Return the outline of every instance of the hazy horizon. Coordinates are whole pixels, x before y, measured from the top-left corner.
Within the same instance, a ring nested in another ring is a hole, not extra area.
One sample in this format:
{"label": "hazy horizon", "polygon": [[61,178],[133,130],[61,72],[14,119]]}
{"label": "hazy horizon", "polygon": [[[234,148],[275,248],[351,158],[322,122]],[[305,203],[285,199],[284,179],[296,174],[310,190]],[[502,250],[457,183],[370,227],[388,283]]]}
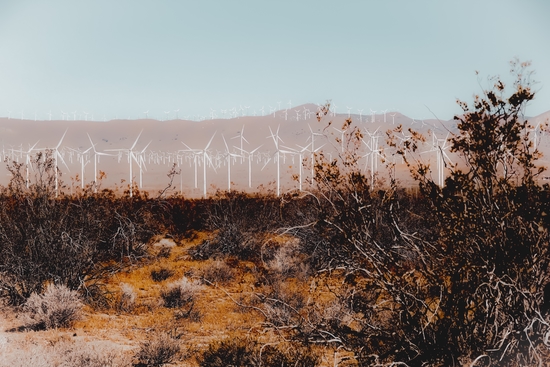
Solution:
{"label": "hazy horizon", "polygon": [[[550,4],[538,1],[498,1],[446,3],[431,1],[410,2],[390,1],[382,3],[351,1],[336,4],[330,1],[312,1],[265,3],[241,0],[238,4],[219,1],[173,1],[155,2],[122,0],[113,3],[103,0],[86,3],[57,0],[45,2],[34,0],[22,2],[7,0],[0,4],[0,117],[48,120],[50,111],[53,119],[62,120],[62,112],[79,119],[110,120],[116,118],[180,118],[195,119],[227,116],[232,109],[248,115],[268,114],[273,109],[332,100],[339,113],[369,114],[373,111],[396,111],[417,119],[439,118],[447,120],[460,111],[455,102],[456,97],[470,102],[473,94],[488,86],[486,77],[498,74],[508,81],[509,61],[515,57],[532,61],[539,92],[526,113],[533,117],[549,110],[550,52],[546,46],[550,27],[544,16],[550,13]],[[478,69],[481,80],[474,74]]]}

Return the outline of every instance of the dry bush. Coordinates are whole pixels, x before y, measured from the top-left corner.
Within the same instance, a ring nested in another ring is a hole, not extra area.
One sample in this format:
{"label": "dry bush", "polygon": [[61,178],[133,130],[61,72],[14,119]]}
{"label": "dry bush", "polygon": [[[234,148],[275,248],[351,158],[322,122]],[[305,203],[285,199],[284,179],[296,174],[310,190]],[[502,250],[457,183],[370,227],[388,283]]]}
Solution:
{"label": "dry bush", "polygon": [[256,341],[245,339],[238,338],[212,342],[208,347],[197,359],[200,367],[221,367],[232,366],[255,367],[314,367],[320,365],[320,357],[309,348],[298,344],[283,345],[285,344],[271,345],[262,345]]}
{"label": "dry bush", "polygon": [[179,340],[173,338],[169,335],[165,333],[160,333],[155,335],[140,344],[140,349],[135,356],[138,362],[135,366],[140,366],[144,367],[151,366],[162,366],[166,364],[171,363],[177,360],[181,349],[181,344]]}
{"label": "dry bush", "polygon": [[236,274],[235,270],[231,267],[223,260],[217,259],[207,264],[203,267],[197,272],[197,276],[201,277],[210,283],[217,283],[226,284],[230,282],[234,279]]}
{"label": "dry bush", "polygon": [[120,291],[117,304],[117,310],[124,312],[131,312],[135,309],[136,305],[136,300],[137,296],[135,291],[131,285],[127,283],[120,283]]}
{"label": "dry bush", "polygon": [[39,330],[71,326],[73,322],[82,318],[82,303],[81,298],[76,291],[73,291],[63,285],[48,284],[44,293],[40,295],[33,293],[24,305],[25,316],[26,320],[26,327],[36,330]]}
{"label": "dry bush", "polygon": [[205,259],[215,257],[233,256],[245,260],[254,260],[258,259],[263,236],[270,228],[275,228],[278,224],[277,220],[280,214],[279,202],[275,198],[236,192],[220,193],[214,198],[208,201],[207,208],[207,220],[208,228],[215,233],[215,237],[189,250],[191,256],[196,259]]}
{"label": "dry bush", "polygon": [[[71,289],[81,289],[96,284],[110,275],[120,267],[113,265],[145,255],[145,244],[156,231],[161,229],[160,219],[163,211],[162,200],[152,200],[144,193],[131,197],[116,197],[112,191],[104,190],[96,193],[91,186],[72,194],[64,193],[65,186],[61,180],[61,173],[55,169],[54,159],[51,150],[32,157],[29,169],[34,172],[28,183],[25,171],[25,165],[13,162],[7,164],[12,177],[7,187],[0,186],[0,297],[5,296],[10,304],[20,305],[33,293],[41,293],[45,284],[51,282],[67,285]],[[94,292],[83,292],[83,296],[88,297]]]}
{"label": "dry bush", "polygon": [[0,362],[0,367],[50,367],[54,366],[59,367],[131,367],[131,359],[129,355],[118,349],[103,344],[97,345],[81,342],[58,342],[50,345],[43,346],[27,343],[23,345],[16,344],[10,345],[10,349],[3,353]]}
{"label": "dry bush", "polygon": [[157,254],[157,257],[160,258],[169,258],[171,254],[172,248],[168,246],[162,246]]}
{"label": "dry bush", "polygon": [[426,140],[420,133],[408,130],[413,137],[399,144],[389,131],[390,144],[402,155],[419,187],[419,197],[411,197],[392,180],[388,187],[382,188],[362,173],[357,148],[361,146],[362,131],[348,123],[346,140],[352,148],[331,162],[321,158],[316,161],[316,176],[319,220],[303,234],[292,233],[303,240],[310,234],[318,236],[311,242],[320,256],[314,265],[318,273],[333,280],[328,285],[354,322],[329,322],[330,315],[321,316],[312,323],[297,323],[295,317],[288,319],[285,330],[293,330],[286,336],[339,345],[354,352],[360,365],[452,366],[470,361],[476,365],[506,366],[545,365],[550,353],[550,323],[543,307],[549,302],[542,293],[549,280],[550,186],[537,184],[542,170],[536,162],[541,153],[533,146],[533,127],[523,117],[524,106],[534,97],[526,64],[515,63],[511,66],[515,80],[511,96],[505,96],[505,85],[496,77],[493,88],[476,97],[473,106],[459,102],[464,114],[457,116],[458,132],[449,138],[451,150],[462,160],[462,167],[453,166],[441,151],[439,169],[451,170],[443,187],[431,177],[433,168],[424,162],[418,151]]}
{"label": "dry bush", "polygon": [[310,267],[308,263],[308,256],[302,252],[302,247],[298,238],[275,246],[264,246],[262,249],[262,258],[266,264],[267,268],[272,275],[283,277],[283,278],[294,277],[300,280],[306,280],[311,273]]}
{"label": "dry bush", "polygon": [[156,269],[152,269],[151,272],[151,279],[156,282],[160,282],[165,280],[174,275],[174,271],[170,269],[166,268],[158,268]]}
{"label": "dry bush", "polygon": [[194,303],[196,295],[202,290],[202,286],[199,280],[190,280],[184,276],[183,278],[168,285],[166,289],[161,292],[161,296],[164,302],[164,306],[170,308],[178,308],[190,304]]}

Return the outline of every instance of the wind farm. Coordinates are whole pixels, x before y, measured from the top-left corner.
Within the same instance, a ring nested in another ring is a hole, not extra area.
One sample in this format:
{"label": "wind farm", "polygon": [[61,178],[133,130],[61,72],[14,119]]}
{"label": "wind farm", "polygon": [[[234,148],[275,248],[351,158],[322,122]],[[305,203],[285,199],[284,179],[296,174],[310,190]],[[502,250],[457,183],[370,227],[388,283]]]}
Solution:
{"label": "wind farm", "polygon": [[[179,193],[189,197],[207,197],[224,190],[250,192],[270,189],[278,196],[285,192],[311,190],[314,186],[313,160],[322,153],[327,157],[335,157],[347,150],[346,131],[358,127],[363,135],[360,151],[363,169],[374,185],[375,177],[388,180],[388,173],[385,166],[396,153],[388,146],[386,132],[401,124],[403,132],[410,128],[426,135],[428,140],[420,149],[422,158],[431,168],[438,184],[443,186],[445,173],[452,163],[448,140],[456,131],[456,121],[424,120],[422,125],[396,111],[391,111],[386,119],[387,109],[378,114],[372,108],[370,117],[363,120],[360,109],[354,115],[351,108],[339,114],[333,106],[321,124],[316,118],[321,105],[307,104],[273,111],[266,116],[248,116],[244,107],[241,112],[221,119],[214,115],[207,119],[196,121],[175,118],[161,121],[147,118],[132,120],[91,121],[84,115],[83,120],[71,121],[65,113],[59,119],[39,121],[8,118],[0,119],[4,133],[0,136],[3,147],[2,159],[21,161],[28,166],[30,156],[41,150],[52,149],[57,169],[61,172],[65,185],[78,178],[80,187],[99,184],[98,171],[105,173],[100,183],[103,188],[128,187],[132,196],[133,182],[140,190],[155,192],[163,188],[168,181],[167,174],[174,165],[178,173]],[[541,131],[540,126],[550,113],[531,118],[535,123],[532,133],[535,145],[542,151],[548,150],[549,142],[546,134]],[[395,165],[397,177],[406,181],[409,172],[401,159],[390,161]],[[29,150],[9,148],[29,145]],[[323,127],[329,121],[332,127],[328,130]],[[9,178],[7,173],[3,175],[5,185]],[[40,148],[37,144],[30,145],[34,141],[40,141]],[[72,160],[72,154],[77,154],[77,160]],[[289,118],[288,111],[296,112]]]}
{"label": "wind farm", "polygon": [[28,1],[4,0],[0,2],[0,367],[57,366],[170,367],[382,367],[397,366],[544,367],[550,360],[550,52],[550,2],[544,1],[295,1]]}

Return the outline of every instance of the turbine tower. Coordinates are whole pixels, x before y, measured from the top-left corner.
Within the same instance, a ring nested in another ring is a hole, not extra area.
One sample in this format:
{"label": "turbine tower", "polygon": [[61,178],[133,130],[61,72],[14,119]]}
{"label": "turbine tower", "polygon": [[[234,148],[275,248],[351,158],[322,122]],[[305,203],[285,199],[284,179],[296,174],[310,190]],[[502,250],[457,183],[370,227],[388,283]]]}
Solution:
{"label": "turbine tower", "polygon": [[129,191],[130,197],[133,197],[133,164],[132,160],[136,162],[140,168],[140,170],[142,169],[141,164],[137,157],[135,152],[134,149],[143,131],[144,130],[141,130],[133,145],[128,149],[110,149],[105,151],[116,151],[120,153],[124,153],[124,152],[128,155],[129,167],[129,183],[130,181],[129,187],[130,187]]}
{"label": "turbine tower", "polygon": [[70,171],[62,156],[59,151],[59,149],[66,134],[68,129],[66,129],[58,144],[54,149],[53,151],[54,155],[55,183],[55,197],[58,197],[58,160],[60,160],[64,164],[68,171]]}
{"label": "turbine tower", "polygon": [[98,193],[97,192],[97,165],[100,156],[115,156],[113,155],[101,152],[98,152],[95,147],[96,144],[94,144],[89,134],[87,133],[89,139],[94,153],[94,179],[93,183],[94,187],[94,192]]}

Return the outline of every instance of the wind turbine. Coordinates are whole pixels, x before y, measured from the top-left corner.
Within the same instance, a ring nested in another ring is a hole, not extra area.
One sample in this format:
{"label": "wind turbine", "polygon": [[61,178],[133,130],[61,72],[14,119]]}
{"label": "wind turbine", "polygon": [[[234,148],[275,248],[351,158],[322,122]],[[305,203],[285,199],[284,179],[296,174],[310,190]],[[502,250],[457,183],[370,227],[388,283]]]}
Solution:
{"label": "wind turbine", "polygon": [[383,112],[384,116],[384,123],[386,123],[386,112],[389,110],[387,109],[385,110],[380,110]]}
{"label": "wind turbine", "polygon": [[178,114],[178,112],[181,110],[179,109],[175,110],[174,109],[175,115],[175,119],[178,120],[179,119]]}
{"label": "wind turbine", "polygon": [[397,113],[398,112],[394,112],[393,114],[390,113],[391,118],[392,116],[392,124],[395,125],[395,117]]}
{"label": "wind turbine", "polygon": [[[279,131],[280,125],[279,125],[275,134],[274,135],[270,126],[269,128],[271,135],[265,138],[268,138],[266,139],[272,138],[276,149],[275,153],[273,154],[275,159],[277,160],[277,196],[280,196],[280,154],[283,153],[291,154],[292,152],[284,150],[279,149],[279,141],[283,143],[285,142],[279,137]],[[268,160],[262,169],[263,170],[269,161]]]}
{"label": "wind turbine", "polygon": [[347,130],[348,129],[343,130],[340,130],[334,127],[332,128],[341,134],[341,151],[344,152],[345,140],[345,134]]}
{"label": "wind turbine", "polygon": [[302,173],[303,159],[303,155],[306,150],[309,150],[309,146],[313,143],[309,143],[309,144],[303,147],[299,145],[297,145],[300,149],[301,150],[297,150],[289,147],[283,147],[289,150],[294,154],[298,155],[299,159],[299,191],[302,191]]}
{"label": "wind turbine", "polygon": [[241,157],[241,163],[242,161],[242,155],[238,155],[230,152],[225,138],[223,134],[222,133],[222,137],[226,148],[226,155],[228,170],[228,192],[230,192],[231,188],[231,158],[234,157],[234,158]]}
{"label": "wind turbine", "polygon": [[450,145],[447,145],[447,139],[448,141],[449,132],[444,139],[438,139],[434,132],[432,132],[432,147],[430,150],[422,152],[421,154],[433,152],[436,151],[437,168],[438,172],[437,179],[437,184],[442,188],[444,184],[444,169],[446,165],[445,162],[445,158],[451,162],[450,158],[448,156],[445,151],[450,148]]}
{"label": "wind turbine", "polygon": [[315,180],[314,170],[315,166],[315,153],[322,148],[322,146],[317,148],[315,148],[315,136],[324,136],[323,134],[319,133],[315,133],[309,124],[308,124],[311,134],[308,140],[311,140],[311,174],[312,186]]}
{"label": "wind turbine", "polygon": [[94,191],[97,192],[97,164],[99,160],[99,156],[113,156],[113,155],[101,152],[98,152],[95,147],[96,144],[94,144],[89,134],[87,133],[89,139],[91,144],[91,146],[94,152]]}
{"label": "wind turbine", "polygon": [[26,187],[28,190],[29,186],[29,168],[31,165],[30,159],[31,153],[34,149],[38,143],[38,141],[31,147],[29,147],[29,150],[25,152],[26,156]]}
{"label": "wind turbine", "polygon": [[145,115],[145,119],[148,119],[148,116],[149,110],[145,111],[142,113]]}
{"label": "wind turbine", "polygon": [[53,151],[54,155],[54,162],[55,168],[54,166],[55,172],[55,195],[57,198],[58,194],[58,160],[60,160],[64,164],[68,171],[70,171],[62,156],[59,151],[59,149],[66,134],[68,129],[66,129],[58,144],[54,149]]}
{"label": "wind turbine", "polygon": [[[246,139],[244,136],[244,130],[245,126],[243,125],[242,129],[239,134],[232,138],[230,139],[234,139],[239,138],[240,140],[240,150],[241,152],[244,151],[243,148],[243,141],[246,141],[249,145],[250,143]],[[243,158],[241,155],[241,165],[243,162]]]}
{"label": "wind turbine", "polygon": [[200,153],[200,150],[196,149],[192,149],[188,147],[185,143],[181,143],[189,149],[183,150],[179,150],[182,152],[191,153],[193,158],[194,170],[194,184],[195,190],[198,186],[197,179],[197,165],[198,163],[197,158]]}
{"label": "wind turbine", "polygon": [[142,169],[141,164],[136,155],[134,149],[143,131],[144,130],[141,130],[133,145],[128,149],[115,149],[105,150],[108,151],[116,151],[120,153],[121,153],[125,152],[128,156],[129,166],[129,183],[130,191],[129,189],[130,197],[133,197],[133,165],[132,160],[133,160],[137,163],[140,168],[140,170]]}
{"label": "wind turbine", "polygon": [[[215,136],[217,132],[217,130],[212,136],[208,143],[207,144],[204,149],[192,149],[184,143],[182,142],[188,149],[188,151],[201,154],[202,155],[203,163],[203,192],[204,198],[206,198],[207,192],[207,182],[206,177],[207,159],[213,167],[212,162],[212,161],[207,151]],[[196,167],[195,169],[195,183],[196,181]]]}
{"label": "wind turbine", "polygon": [[[369,129],[365,129],[370,138],[369,144],[362,139],[362,142],[366,145],[370,152],[363,157],[370,156],[371,174],[371,190],[374,186],[374,178],[378,168],[378,156],[380,156],[380,151],[378,144],[379,137],[378,132],[379,128],[377,128],[374,133],[370,133]],[[365,168],[368,162],[366,161]]]}
{"label": "wind turbine", "polygon": [[371,113],[371,123],[374,123],[375,121],[375,116],[376,110],[374,110],[370,109]]}
{"label": "wind turbine", "polygon": [[81,163],[81,187],[83,190],[84,186],[84,182],[85,164],[86,166],[89,162],[87,155],[89,151],[93,148],[93,144],[91,147],[86,150],[82,152],[79,152],[79,159]]}
{"label": "wind turbine", "polygon": [[248,162],[248,176],[249,188],[251,188],[252,187],[251,182],[251,167],[252,159],[254,158],[254,154],[257,150],[263,146],[264,145],[261,145],[249,152],[243,149],[236,147],[237,149],[241,150],[241,154],[247,154]]}

